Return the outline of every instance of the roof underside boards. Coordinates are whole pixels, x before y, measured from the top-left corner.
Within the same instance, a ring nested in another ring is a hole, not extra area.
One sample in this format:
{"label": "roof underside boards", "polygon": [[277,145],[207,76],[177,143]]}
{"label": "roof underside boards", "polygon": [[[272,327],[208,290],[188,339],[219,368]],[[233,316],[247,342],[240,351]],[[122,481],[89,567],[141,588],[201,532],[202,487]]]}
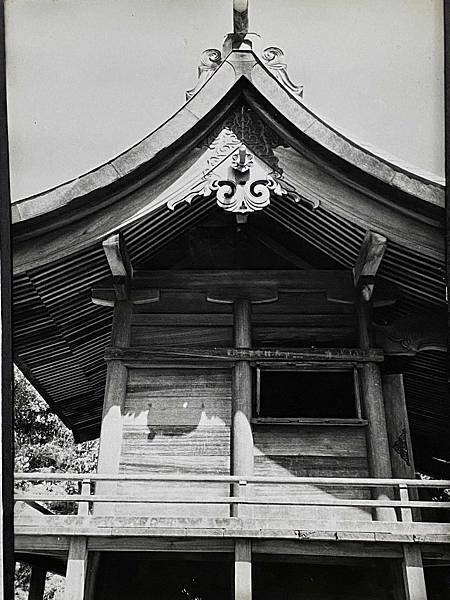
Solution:
{"label": "roof underside boards", "polygon": [[[16,204],[15,247],[15,350],[19,366],[80,440],[95,437],[99,432],[105,376],[104,349],[110,340],[111,310],[91,304],[90,289],[110,276],[101,241],[115,231],[123,231],[134,266],[162,264],[165,251],[220,212],[213,197],[201,197],[198,188],[222,130],[232,131],[269,170],[275,170],[292,193],[273,200],[260,214],[250,215],[249,226],[265,238],[270,238],[293,268],[302,260],[322,269],[328,262],[343,269],[353,267],[366,230],[372,229],[388,237],[388,246],[379,271],[380,277],[398,285],[402,295],[395,306],[377,311],[379,319],[389,321],[409,312],[427,312],[445,306],[442,188],[394,167],[352,144],[323,123],[280,86],[252,54],[247,54],[247,74],[240,74],[237,53],[232,53],[205,85],[179,113],[142,142],[107,165],[62,187]],[[450,408],[441,383],[446,371],[442,354],[425,352],[410,361],[405,379],[414,435],[425,450],[417,461],[430,465],[431,455],[450,458],[446,418]],[[189,200],[171,211],[166,207],[169,200]],[[319,206],[314,210],[304,203],[305,199]]]}

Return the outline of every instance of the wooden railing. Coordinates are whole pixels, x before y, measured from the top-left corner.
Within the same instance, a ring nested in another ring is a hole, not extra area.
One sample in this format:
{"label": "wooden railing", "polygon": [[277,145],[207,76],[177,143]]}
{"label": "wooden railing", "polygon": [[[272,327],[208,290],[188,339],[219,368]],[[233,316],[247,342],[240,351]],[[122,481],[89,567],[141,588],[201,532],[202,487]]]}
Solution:
{"label": "wooden railing", "polygon": [[[36,507],[41,506],[43,511],[49,510],[36,503],[69,502],[78,502],[78,514],[88,515],[94,503],[176,504],[259,505],[277,505],[327,507],[354,507],[371,509],[378,508],[394,508],[397,521],[412,522],[417,509],[450,509],[450,501],[410,499],[410,489],[450,489],[450,480],[385,479],[316,477],[261,477],[255,476],[244,478],[237,476],[205,475],[141,475],[123,474],[107,475],[101,474],[45,473],[36,472],[32,473],[15,473],[15,482],[79,482],[81,493],[75,494],[52,492],[36,493],[32,487],[25,491],[16,490],[15,501],[21,501]],[[181,486],[178,494],[154,496],[133,496],[125,494],[93,493],[93,484],[101,482],[120,483],[128,482],[139,483],[165,482],[170,483],[207,483],[228,484],[233,487],[233,496],[213,496],[207,495],[194,499],[183,496],[187,488]],[[385,489],[387,498],[379,499],[365,499],[345,498],[326,496],[316,499],[288,498],[277,497],[260,499],[251,494],[251,484],[277,486],[276,492],[282,495],[282,485],[294,485],[300,488],[307,486],[342,488],[349,491],[374,488],[378,490]]]}

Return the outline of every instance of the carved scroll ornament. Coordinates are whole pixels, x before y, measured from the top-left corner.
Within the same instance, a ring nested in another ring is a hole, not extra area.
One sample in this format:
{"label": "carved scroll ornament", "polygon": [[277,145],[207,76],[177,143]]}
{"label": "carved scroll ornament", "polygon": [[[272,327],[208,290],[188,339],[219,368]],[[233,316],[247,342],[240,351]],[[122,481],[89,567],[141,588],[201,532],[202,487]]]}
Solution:
{"label": "carved scroll ornament", "polygon": [[172,199],[167,205],[170,210],[174,210],[175,206],[184,202],[190,204],[194,198],[199,196],[207,198],[215,196],[217,205],[224,210],[239,214],[245,214],[259,211],[270,204],[272,195],[279,197],[285,196],[298,203],[305,203],[313,208],[317,208],[318,204],[302,197],[296,192],[294,187],[284,180],[281,172],[272,170],[261,160],[254,157],[230,129],[224,128],[218,137],[210,146],[210,154],[207,160],[207,166],[199,183],[193,186],[189,194],[181,198]]}
{"label": "carved scroll ornament", "polygon": [[445,352],[447,351],[446,329],[445,325],[446,313],[437,311],[435,314],[423,314],[419,315],[415,314],[404,317],[387,326],[375,325],[376,342],[377,346],[382,347],[386,355],[408,355],[412,356],[419,352],[430,350]]}
{"label": "carved scroll ornament", "polygon": [[284,53],[279,47],[268,47],[263,52],[262,57],[265,62],[265,65],[279,82],[290,92],[294,95],[301,98],[303,97],[303,85],[295,85],[290,78],[287,72],[287,64],[283,62]]}
{"label": "carved scroll ornament", "polygon": [[201,54],[200,63],[198,67],[198,80],[196,85],[191,89],[186,92],[186,101],[189,101],[195,94],[208,80],[221,64],[222,58],[220,50],[216,49],[207,49]]}

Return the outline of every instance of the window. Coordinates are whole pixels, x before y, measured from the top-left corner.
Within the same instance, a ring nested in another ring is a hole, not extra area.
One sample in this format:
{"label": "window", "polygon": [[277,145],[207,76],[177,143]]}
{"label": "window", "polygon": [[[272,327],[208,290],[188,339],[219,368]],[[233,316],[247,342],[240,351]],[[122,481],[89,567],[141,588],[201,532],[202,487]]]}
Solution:
{"label": "window", "polygon": [[356,369],[351,369],[336,371],[314,370],[287,370],[265,369],[258,368],[256,372],[256,384],[255,415],[258,420],[273,419],[290,421],[295,420],[361,420],[359,398],[359,389],[358,378]]}

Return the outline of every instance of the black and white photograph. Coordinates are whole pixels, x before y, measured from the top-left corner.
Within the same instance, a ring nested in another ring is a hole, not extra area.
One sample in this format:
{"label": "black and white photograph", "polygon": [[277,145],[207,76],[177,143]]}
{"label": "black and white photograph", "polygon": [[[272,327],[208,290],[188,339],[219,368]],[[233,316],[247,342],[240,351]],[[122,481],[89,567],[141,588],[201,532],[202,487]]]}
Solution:
{"label": "black and white photograph", "polygon": [[450,114],[445,69],[450,20],[443,0],[3,0],[0,97],[1,421],[0,600],[450,600],[450,415],[448,335],[446,172],[446,115]]}

